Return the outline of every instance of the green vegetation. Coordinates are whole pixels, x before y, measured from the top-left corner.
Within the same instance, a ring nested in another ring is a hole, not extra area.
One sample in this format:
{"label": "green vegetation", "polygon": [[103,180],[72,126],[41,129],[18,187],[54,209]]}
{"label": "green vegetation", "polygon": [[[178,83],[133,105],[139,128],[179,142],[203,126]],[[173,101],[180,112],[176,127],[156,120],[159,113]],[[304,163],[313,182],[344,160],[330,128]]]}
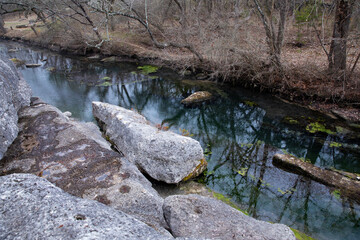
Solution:
{"label": "green vegetation", "polygon": [[333,147],[337,148],[342,146],[342,144],[337,142],[330,142],[330,145],[328,146]]}
{"label": "green vegetation", "polygon": [[291,124],[299,124],[299,121],[288,116],[284,118],[284,121]]}
{"label": "green vegetation", "polygon": [[244,167],[246,168],[241,168],[241,169],[237,171],[239,175],[240,174],[242,176],[246,176],[247,175],[248,167]]}
{"label": "green vegetation", "polygon": [[207,146],[204,150],[204,154],[205,158],[208,158],[212,153],[210,149],[211,149],[211,145],[209,144],[207,144]]}
{"label": "green vegetation", "polygon": [[298,158],[304,162],[311,163],[311,160],[308,158],[300,157],[302,158]]}
{"label": "green vegetation", "polygon": [[213,197],[214,197],[219,200],[234,208],[243,213],[246,215],[249,215],[246,210],[244,210],[240,209],[237,205],[232,202],[230,198],[228,198],[222,194],[214,192],[212,192]]}
{"label": "green vegetation", "polygon": [[102,87],[107,87],[112,86],[112,83],[110,82],[104,82],[102,83],[97,85],[97,86]]}
{"label": "green vegetation", "polygon": [[159,67],[150,65],[146,65],[142,66],[139,66],[138,69],[141,70],[141,74],[146,75],[153,74],[151,73],[156,73],[158,71]]}
{"label": "green vegetation", "polygon": [[315,240],[315,239],[309,236],[304,233],[297,230],[293,228],[290,228],[293,232],[297,240]]}
{"label": "green vegetation", "polygon": [[252,107],[256,107],[259,105],[257,103],[252,101],[247,101],[247,100],[243,102],[245,105]]}
{"label": "green vegetation", "polygon": [[321,8],[318,7],[316,2],[312,1],[311,3],[311,1],[304,6],[298,9],[295,13],[295,20],[297,24],[307,23],[318,19],[321,14]]}
{"label": "green vegetation", "polygon": [[190,132],[188,130],[184,129],[180,129],[182,128],[179,129],[182,136],[186,136],[190,137],[194,136],[194,134],[190,134]]}
{"label": "green vegetation", "polygon": [[104,77],[100,80],[109,81],[112,79],[110,77],[106,76]]}
{"label": "green vegetation", "polygon": [[311,133],[315,133],[320,132],[326,133],[330,135],[334,135],[336,133],[332,131],[331,130],[326,128],[325,125],[322,124],[318,122],[314,122],[312,123],[311,123],[306,126],[306,130]]}
{"label": "green vegetation", "polygon": [[340,190],[337,189],[333,191],[332,194],[336,199],[340,200],[341,196],[341,194]]}
{"label": "green vegetation", "polygon": [[18,67],[24,65],[25,63],[25,61],[15,58],[11,58],[10,60]]}

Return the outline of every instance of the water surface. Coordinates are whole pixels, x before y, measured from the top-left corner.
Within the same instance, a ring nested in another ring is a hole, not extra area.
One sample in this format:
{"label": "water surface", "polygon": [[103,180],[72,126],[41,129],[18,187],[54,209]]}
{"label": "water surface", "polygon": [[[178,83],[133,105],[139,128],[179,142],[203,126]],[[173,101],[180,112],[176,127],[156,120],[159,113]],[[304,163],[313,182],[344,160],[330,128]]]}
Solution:
{"label": "water surface", "polygon": [[[64,111],[71,111],[74,117],[82,121],[93,121],[91,110],[91,101],[102,101],[138,111],[155,125],[167,126],[173,131],[188,135],[200,141],[206,153],[209,164],[207,172],[201,180],[210,188],[227,196],[252,216],[266,221],[283,223],[306,233],[317,239],[357,239],[360,234],[360,214],[359,199],[348,199],[337,191],[302,176],[286,172],[273,166],[272,161],[273,154],[281,152],[290,153],[323,168],[333,168],[351,172],[360,173],[360,133],[357,125],[350,126],[345,123],[294,105],[288,104],[268,95],[228,86],[220,86],[212,83],[190,81],[167,69],[161,69],[156,73],[146,75],[137,68],[143,64],[122,62],[114,64],[106,64],[81,58],[71,58],[44,50],[7,42],[0,42],[0,56],[7,58],[17,58],[30,63],[41,63],[42,67],[34,68],[19,67],[20,71],[33,90],[33,94]],[[197,90],[208,90],[216,96],[212,102],[193,108],[187,108],[180,104],[181,100]]]}

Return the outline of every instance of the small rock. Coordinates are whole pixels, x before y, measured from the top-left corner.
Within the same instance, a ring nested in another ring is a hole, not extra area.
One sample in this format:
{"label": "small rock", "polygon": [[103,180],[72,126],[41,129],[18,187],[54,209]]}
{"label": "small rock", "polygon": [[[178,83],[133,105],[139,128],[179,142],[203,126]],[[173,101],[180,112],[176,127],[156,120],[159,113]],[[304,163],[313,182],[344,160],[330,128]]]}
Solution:
{"label": "small rock", "polygon": [[192,94],[188,97],[182,100],[181,103],[187,105],[189,105],[206,101],[211,99],[212,98],[212,94],[206,91],[200,91]]}
{"label": "small rock", "polygon": [[196,79],[199,80],[204,80],[208,78],[209,76],[207,74],[203,73],[200,73],[196,75]]}
{"label": "small rock", "polygon": [[189,70],[184,69],[184,70],[179,71],[179,74],[182,76],[189,76],[193,73]]}
{"label": "small rock", "polygon": [[189,237],[215,239],[261,240],[265,239],[288,240],[296,240],[294,234],[289,227],[281,224],[273,224],[266,222],[257,220],[248,216],[220,201],[212,198],[204,197],[197,195],[175,195],[166,198],[163,207],[165,218],[169,225],[174,237]]}
{"label": "small rock", "polygon": [[56,70],[56,68],[54,67],[50,67],[46,69],[47,71],[51,72],[55,72]]}
{"label": "small rock", "polygon": [[70,118],[72,115],[72,113],[68,111],[67,111],[63,113],[66,117]]}
{"label": "small rock", "polygon": [[103,62],[108,63],[112,63],[117,61],[115,56],[111,56],[111,57],[104,58],[100,61]]}
{"label": "small rock", "polygon": [[28,26],[24,24],[22,25],[16,25],[16,28],[28,28]]}
{"label": "small rock", "polygon": [[[87,57],[87,59],[94,60],[100,59],[100,55],[95,55]],[[102,58],[102,61],[106,59],[105,57],[103,60]]]}

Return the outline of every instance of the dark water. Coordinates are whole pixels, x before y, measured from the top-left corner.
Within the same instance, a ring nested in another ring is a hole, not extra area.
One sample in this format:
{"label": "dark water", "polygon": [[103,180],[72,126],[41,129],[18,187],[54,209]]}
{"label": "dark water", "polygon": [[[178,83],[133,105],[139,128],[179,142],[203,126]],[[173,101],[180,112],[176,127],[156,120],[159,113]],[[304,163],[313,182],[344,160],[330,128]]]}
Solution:
{"label": "dark water", "polygon": [[[99,62],[65,57],[54,53],[7,42],[0,42],[0,56],[7,58],[17,58],[30,63],[42,63],[40,68],[18,67],[24,77],[33,89],[33,94],[65,111],[71,111],[74,117],[82,121],[93,121],[91,110],[91,101],[102,101],[128,108],[136,109],[153,123],[169,126],[172,131],[188,133],[194,138],[200,141],[207,154],[209,164],[207,173],[202,180],[210,188],[229,197],[252,216],[266,221],[283,223],[304,232],[317,239],[360,239],[360,214],[359,199],[348,199],[330,188],[304,177],[281,170],[272,165],[272,156],[278,152],[288,152],[324,168],[331,168],[360,173],[360,133],[357,125],[350,126],[306,109],[285,103],[273,97],[255,92],[202,82],[187,81],[169,70],[161,69],[156,73],[145,75],[140,72],[136,63],[103,64]],[[181,100],[197,90],[208,90],[217,97],[210,103],[196,108],[186,108],[180,104]],[[110,86],[99,86],[106,80]],[[317,127],[322,131],[311,133]],[[15,53],[8,49],[16,49]]]}

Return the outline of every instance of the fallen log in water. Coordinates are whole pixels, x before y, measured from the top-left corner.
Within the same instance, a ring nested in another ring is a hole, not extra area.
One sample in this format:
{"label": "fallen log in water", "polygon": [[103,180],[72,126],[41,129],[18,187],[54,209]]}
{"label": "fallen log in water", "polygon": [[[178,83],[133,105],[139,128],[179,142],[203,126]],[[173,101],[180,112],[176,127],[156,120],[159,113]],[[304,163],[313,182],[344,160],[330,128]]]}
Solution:
{"label": "fallen log in water", "polygon": [[356,174],[337,170],[333,170],[325,169],[315,166],[312,164],[290,155],[280,154],[275,154],[273,158],[273,165],[284,170],[302,175],[310,178],[313,180],[341,191],[341,194],[351,198],[360,203],[360,176]]}

